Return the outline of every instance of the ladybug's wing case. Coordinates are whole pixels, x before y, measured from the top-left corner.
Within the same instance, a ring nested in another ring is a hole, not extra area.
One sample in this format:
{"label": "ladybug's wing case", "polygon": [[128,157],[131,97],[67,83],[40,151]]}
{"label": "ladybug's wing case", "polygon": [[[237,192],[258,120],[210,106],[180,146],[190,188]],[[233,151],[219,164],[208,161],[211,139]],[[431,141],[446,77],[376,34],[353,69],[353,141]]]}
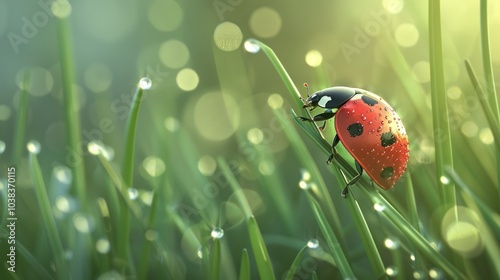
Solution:
{"label": "ladybug's wing case", "polygon": [[400,119],[394,110],[383,99],[372,93],[361,90],[362,94],[357,94],[337,111],[335,118],[335,126],[339,139],[348,151],[357,161],[373,181],[385,190],[391,189],[405,171],[409,156],[408,140],[405,129]]}

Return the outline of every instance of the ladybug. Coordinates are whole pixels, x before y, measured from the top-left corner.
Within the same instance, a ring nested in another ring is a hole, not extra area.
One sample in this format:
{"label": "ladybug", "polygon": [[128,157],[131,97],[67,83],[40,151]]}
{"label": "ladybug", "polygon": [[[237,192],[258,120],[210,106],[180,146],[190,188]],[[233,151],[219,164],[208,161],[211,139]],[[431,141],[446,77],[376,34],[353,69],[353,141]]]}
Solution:
{"label": "ladybug", "polygon": [[[355,160],[355,164],[358,174],[349,181],[342,192],[342,196],[346,198],[348,187],[356,183],[361,177],[364,170],[374,182],[384,190],[389,190],[405,172],[409,156],[409,141],[403,124],[394,109],[378,95],[362,89],[339,86],[324,89],[314,93],[305,100],[301,98],[304,104],[303,108],[311,107],[311,111],[317,107],[325,108],[324,112],[316,115],[311,119],[304,117],[299,117],[304,121],[309,121],[313,122],[324,121],[323,126],[319,129],[324,129],[327,120],[335,116],[335,128],[337,133],[332,142],[332,150],[335,154],[335,147],[340,141]],[[332,153],[326,162],[331,163],[333,157]]]}

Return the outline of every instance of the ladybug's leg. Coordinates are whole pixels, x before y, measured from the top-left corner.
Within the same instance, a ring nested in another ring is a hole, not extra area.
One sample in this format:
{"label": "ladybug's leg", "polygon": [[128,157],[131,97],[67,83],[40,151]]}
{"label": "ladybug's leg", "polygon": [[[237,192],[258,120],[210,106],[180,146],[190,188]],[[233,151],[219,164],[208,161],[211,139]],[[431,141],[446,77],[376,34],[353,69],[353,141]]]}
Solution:
{"label": "ladybug's leg", "polygon": [[346,198],[349,190],[349,186],[354,185],[362,176],[363,170],[359,163],[356,160],[355,162],[356,169],[358,172],[358,174],[351,179],[347,184],[343,191],[342,190],[342,195],[345,199]]}
{"label": "ladybug's leg", "polygon": [[335,113],[330,109],[326,109],[324,112],[316,115],[311,119],[304,117],[298,117],[303,121],[309,121],[314,122],[321,121],[325,121],[333,117],[334,117]]}
{"label": "ladybug's leg", "polygon": [[336,154],[336,152],[335,148],[337,144],[338,144],[340,140],[337,134],[336,134],[333,140],[332,145],[332,153],[328,158],[326,162],[328,164],[332,162],[334,154]]}

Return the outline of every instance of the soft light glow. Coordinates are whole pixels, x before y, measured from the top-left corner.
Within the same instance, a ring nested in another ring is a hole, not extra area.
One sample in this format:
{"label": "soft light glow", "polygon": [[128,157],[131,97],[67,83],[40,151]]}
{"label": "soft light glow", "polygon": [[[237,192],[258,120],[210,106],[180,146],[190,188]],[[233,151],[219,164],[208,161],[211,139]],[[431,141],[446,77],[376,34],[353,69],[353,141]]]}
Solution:
{"label": "soft light glow", "polygon": [[317,67],[321,65],[323,61],[323,57],[321,53],[317,50],[312,50],[308,51],[305,57],[305,60],[308,65],[312,67]]}
{"label": "soft light glow", "polygon": [[[194,107],[194,123],[196,128],[202,137],[212,141],[221,141],[227,139],[235,132],[239,125],[240,121],[240,112],[239,107],[233,96],[227,94],[223,94],[219,92],[210,92],[199,97]],[[213,109],[217,107],[217,111]],[[222,103],[226,106],[221,106]]]}
{"label": "soft light glow", "polygon": [[176,82],[179,88],[184,91],[192,91],[197,88],[197,87],[199,83],[199,77],[196,71],[190,68],[185,68],[181,70],[177,74],[176,78]]}
{"label": "soft light glow", "polygon": [[484,144],[489,145],[493,144],[494,140],[494,138],[491,129],[487,127],[480,130],[479,135],[480,140],[484,143]]}
{"label": "soft light glow", "polygon": [[217,164],[215,160],[212,156],[206,155],[202,157],[201,157],[198,162],[198,169],[202,175],[209,176],[213,175],[217,167]]}
{"label": "soft light glow", "polygon": [[410,47],[414,46],[417,42],[419,38],[419,32],[415,25],[406,23],[398,26],[395,31],[395,37],[396,41],[400,46],[405,47]]}
{"label": "soft light glow", "polygon": [[465,136],[470,138],[475,137],[478,133],[479,129],[476,123],[472,121],[467,121],[463,123],[461,127],[461,131]]}
{"label": "soft light glow", "polygon": [[176,40],[168,40],[160,46],[159,53],[159,57],[161,62],[166,66],[170,68],[176,69],[184,67],[187,63],[189,61],[190,55],[189,49],[187,47],[183,42]]}
{"label": "soft light glow", "polygon": [[216,27],[214,31],[214,41],[216,45],[220,50],[227,51],[233,51],[239,48],[241,44],[243,39],[243,35],[239,27],[235,24],[231,22],[223,22]]}
{"label": "soft light glow", "polygon": [[41,147],[39,142],[35,140],[30,140],[27,144],[27,148],[29,152],[35,154],[39,154],[41,150]]}
{"label": "soft light glow", "polygon": [[69,17],[72,11],[72,7],[70,3],[68,1],[64,0],[56,0],[58,1],[54,1],[51,6],[51,10],[54,15],[59,18],[64,18]]}
{"label": "soft light glow", "polygon": [[153,27],[160,31],[165,32],[173,31],[179,27],[183,21],[184,15],[183,11],[181,7],[176,1],[170,0],[164,0],[160,1],[158,0],[150,4],[148,11],[148,18]]}
{"label": "soft light glow", "polygon": [[97,93],[101,93],[106,91],[110,88],[112,81],[113,76],[111,71],[107,65],[100,63],[94,63],[88,67],[84,74],[84,80],[85,86],[93,92]]}
{"label": "soft light glow", "polygon": [[258,128],[251,128],[247,133],[247,138],[251,143],[255,144],[259,144],[263,141],[264,137],[263,131]]}
{"label": "soft light glow", "polygon": [[251,14],[250,19],[250,28],[254,34],[260,37],[265,38],[271,38],[277,35],[281,29],[282,23],[281,17],[278,12],[271,8],[267,7],[261,7],[256,10]]}
{"label": "soft light glow", "polygon": [[282,107],[284,102],[284,101],[281,95],[277,93],[274,93],[269,96],[267,101],[269,106],[273,109],[278,109]]}
{"label": "soft light glow", "polygon": [[162,159],[155,156],[150,156],[145,158],[142,164],[143,167],[148,174],[152,177],[157,177],[164,173],[166,169],[165,163]]}
{"label": "soft light glow", "polygon": [[426,83],[430,81],[430,65],[428,61],[418,61],[412,68],[412,74],[415,80],[421,83]]}
{"label": "soft light glow", "polygon": [[110,243],[108,239],[104,238],[101,238],[97,240],[95,247],[97,251],[101,254],[107,254],[110,250]]}

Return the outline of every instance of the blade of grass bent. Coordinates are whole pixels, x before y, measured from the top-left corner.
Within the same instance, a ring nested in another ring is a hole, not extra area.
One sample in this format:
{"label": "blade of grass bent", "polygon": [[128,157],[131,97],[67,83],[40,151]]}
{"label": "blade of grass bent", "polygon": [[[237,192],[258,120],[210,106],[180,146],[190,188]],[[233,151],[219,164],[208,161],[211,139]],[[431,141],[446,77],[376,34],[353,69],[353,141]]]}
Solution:
{"label": "blade of grass bent", "polygon": [[64,251],[54,217],[52,214],[52,208],[47,194],[45,185],[36,153],[30,152],[29,159],[31,174],[41,216],[42,216],[43,224],[48,236],[50,246],[52,250],[55,262],[57,277],[59,279],[70,279],[70,272],[64,257]]}
{"label": "blade of grass bent", "polygon": [[294,260],[291,265],[290,268],[287,273],[285,280],[292,280],[294,275],[298,268],[303,258],[303,257],[309,248],[307,245],[301,249],[294,259]]}

